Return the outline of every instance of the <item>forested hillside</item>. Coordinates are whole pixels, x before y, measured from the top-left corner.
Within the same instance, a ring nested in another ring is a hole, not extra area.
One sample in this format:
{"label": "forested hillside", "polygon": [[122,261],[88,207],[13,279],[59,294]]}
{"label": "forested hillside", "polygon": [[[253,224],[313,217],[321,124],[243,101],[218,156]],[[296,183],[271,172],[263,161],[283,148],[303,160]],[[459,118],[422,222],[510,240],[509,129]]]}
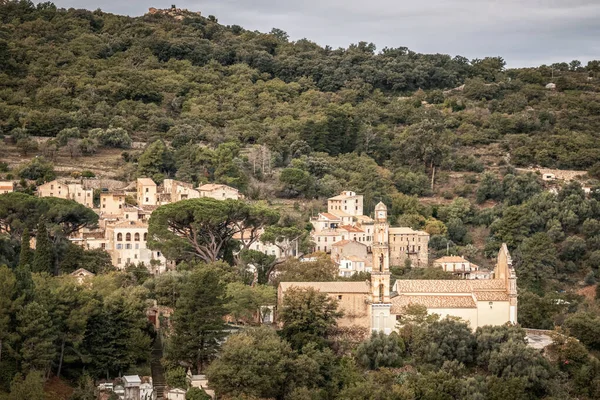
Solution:
{"label": "forested hillside", "polygon": [[[452,170],[479,168],[478,160],[456,156],[473,152],[464,148],[499,144],[498,151],[511,154],[511,162],[516,166],[534,164],[558,168],[589,169],[600,157],[600,141],[596,140],[600,125],[600,64],[597,60],[584,66],[576,61],[531,69],[505,70],[502,57],[471,60],[458,56],[418,54],[404,47],[376,51],[375,45],[362,42],[344,49],[323,48],[308,40],[289,42],[285,32],[275,29],[269,34],[246,31],[240,26],[221,26],[214,16],[202,17],[198,13],[180,12],[181,19],[160,12],[135,19],[96,11],[58,9],[49,2],[35,6],[29,1],[8,2],[0,8],[0,100],[0,127],[4,135],[15,134],[54,137],[65,129],[78,129],[71,136],[90,139],[85,147],[91,153],[97,138],[103,144],[96,129],[123,128],[132,139],[145,142],[160,139],[171,141],[176,150],[184,144],[215,146],[224,142],[234,142],[243,147],[255,143],[267,145],[277,166],[284,166],[296,155],[322,151],[332,156],[355,152],[372,159],[392,172],[408,167],[419,175],[437,165]],[[191,151],[188,146],[164,172],[174,175]],[[556,83],[556,91],[544,89],[549,82]]]}

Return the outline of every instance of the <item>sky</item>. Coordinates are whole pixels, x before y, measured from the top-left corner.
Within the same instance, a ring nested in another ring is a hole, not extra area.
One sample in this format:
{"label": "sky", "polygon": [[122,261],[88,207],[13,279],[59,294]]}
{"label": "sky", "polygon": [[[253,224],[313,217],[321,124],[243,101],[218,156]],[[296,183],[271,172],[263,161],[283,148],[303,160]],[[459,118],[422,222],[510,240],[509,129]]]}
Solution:
{"label": "sky", "polygon": [[600,0],[188,0],[152,1],[130,0],[53,0],[58,7],[95,9],[99,8],[106,12],[134,16],[145,14],[149,7],[167,8],[174,4],[178,7],[201,12],[203,16],[214,15],[224,25],[239,25],[246,29],[268,32],[274,27],[287,31],[291,40],[306,38],[323,46],[327,45],[336,48],[363,41],[374,43],[378,50],[388,47],[407,47],[416,52],[460,55],[470,59],[491,56],[502,56],[510,67],[525,67],[577,59],[586,64],[589,60],[600,59]]}

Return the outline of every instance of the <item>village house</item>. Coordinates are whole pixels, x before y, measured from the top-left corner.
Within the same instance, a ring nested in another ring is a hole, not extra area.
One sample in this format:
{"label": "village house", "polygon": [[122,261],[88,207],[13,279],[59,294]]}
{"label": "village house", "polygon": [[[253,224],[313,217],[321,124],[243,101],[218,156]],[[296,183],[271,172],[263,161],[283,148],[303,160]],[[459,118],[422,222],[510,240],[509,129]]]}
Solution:
{"label": "village house", "polygon": [[158,204],[157,191],[157,185],[152,179],[148,178],[138,178],[136,184],[137,199],[138,205],[149,205],[154,206]]}
{"label": "village house", "polygon": [[480,267],[464,258],[459,256],[444,256],[433,261],[433,266],[443,269],[445,272],[449,272],[459,276],[465,279],[477,279],[487,275],[478,274],[476,273],[480,271]]}
{"label": "village house", "polygon": [[198,187],[197,190],[200,194],[200,197],[207,197],[219,200],[225,200],[229,199],[238,200],[243,198],[243,197],[238,190],[232,187],[222,184],[216,184],[212,183],[210,184],[205,184]]}
{"label": "village house", "polygon": [[406,260],[410,260],[412,267],[426,267],[428,264],[428,252],[429,234],[424,231],[417,231],[407,227],[389,227],[390,262],[392,266],[405,266]]}
{"label": "village house", "polygon": [[375,332],[391,333],[401,324],[405,307],[412,304],[425,306],[429,313],[435,313],[442,317],[449,316],[460,317],[468,323],[472,329],[487,325],[500,325],[517,322],[517,280],[511,257],[505,244],[501,245],[492,279],[474,280],[396,280],[394,287],[390,289],[391,239],[393,235],[387,221],[387,208],[382,202],[375,207],[374,237],[372,247],[372,265],[370,282],[281,282],[278,288],[278,307],[281,307],[286,292],[294,287],[316,289],[339,301],[339,308],[344,311],[344,316],[337,321],[340,326],[359,326]]}
{"label": "village house", "polygon": [[54,197],[73,200],[81,204],[90,208],[93,208],[93,189],[87,189],[80,183],[64,180],[55,180],[43,184],[37,187],[37,193],[39,197]]}
{"label": "village house", "polygon": [[0,194],[4,194],[11,193],[14,191],[14,183],[11,181],[0,181]]}
{"label": "village house", "polygon": [[171,179],[165,179],[162,184],[161,191],[162,195],[166,196],[171,204],[172,203],[188,199],[200,198],[201,196],[199,191],[193,188],[192,184]]}
{"label": "village house", "polygon": [[363,259],[367,258],[368,249],[366,245],[357,241],[353,240],[344,239],[337,242],[332,245],[330,254],[331,258],[335,263],[339,263],[341,259],[346,258],[350,256],[354,256],[359,257]]}
{"label": "village house", "polygon": [[107,240],[106,249],[111,256],[112,262],[115,267],[122,269],[129,264],[133,264],[137,265],[142,263],[149,269],[151,273],[160,274],[166,270],[166,260],[160,251],[154,251],[147,248],[148,224],[139,220],[134,221],[122,221],[106,227],[106,236]]}
{"label": "village house", "polygon": [[126,196],[124,192],[101,192],[100,195],[100,211],[101,215],[104,214],[117,215],[122,213],[122,208],[125,206]]}
{"label": "village house", "polygon": [[350,277],[356,273],[365,272],[370,273],[372,270],[370,259],[356,256],[349,255],[351,256],[345,256],[341,258],[338,264],[339,273],[337,274],[341,277]]}

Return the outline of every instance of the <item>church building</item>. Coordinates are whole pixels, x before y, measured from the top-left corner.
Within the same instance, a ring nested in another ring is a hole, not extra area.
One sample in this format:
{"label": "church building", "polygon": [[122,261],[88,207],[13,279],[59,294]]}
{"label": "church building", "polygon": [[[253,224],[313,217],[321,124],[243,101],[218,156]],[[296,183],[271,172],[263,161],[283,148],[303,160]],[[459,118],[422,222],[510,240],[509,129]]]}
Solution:
{"label": "church building", "polygon": [[508,322],[517,323],[517,295],[516,276],[506,244],[501,246],[492,279],[454,280],[397,280],[391,288],[389,229],[387,218],[387,208],[381,201],[375,208],[375,216],[373,228],[371,281],[361,282],[281,282],[278,289],[278,304],[280,308],[286,291],[293,287],[306,288],[310,287],[325,293],[338,301],[339,308],[345,314],[338,322],[339,326],[360,326],[370,330],[390,333],[396,329],[397,322],[402,320],[402,315],[405,307],[412,304],[425,306],[429,313],[439,314],[442,318],[448,316],[460,317],[468,323],[472,329],[487,325],[502,325]]}

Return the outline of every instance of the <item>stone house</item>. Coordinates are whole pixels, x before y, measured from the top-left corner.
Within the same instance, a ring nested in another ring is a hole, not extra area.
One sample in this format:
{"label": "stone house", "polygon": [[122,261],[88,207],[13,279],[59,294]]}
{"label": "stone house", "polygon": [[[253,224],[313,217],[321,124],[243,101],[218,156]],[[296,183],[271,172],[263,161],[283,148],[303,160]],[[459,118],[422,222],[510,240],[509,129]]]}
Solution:
{"label": "stone house", "polygon": [[11,181],[0,181],[0,194],[4,194],[11,193],[14,191],[14,183]]}
{"label": "stone house", "polygon": [[123,192],[102,192],[100,195],[100,214],[109,214],[113,215],[117,214],[121,214],[125,205],[126,194]]}
{"label": "stone house", "polygon": [[205,184],[198,187],[197,190],[200,194],[200,197],[207,197],[219,200],[224,200],[228,199],[239,200],[243,197],[238,190],[232,187],[222,184],[217,184],[212,183],[208,184]]}
{"label": "stone house", "polygon": [[137,199],[138,205],[149,205],[154,206],[158,204],[157,189],[157,185],[152,179],[148,178],[138,178],[136,184]]}
{"label": "stone house", "polygon": [[462,257],[458,256],[445,256],[435,260],[433,263],[434,267],[442,268],[444,271],[452,273],[460,276],[463,278],[469,278],[471,274],[475,275],[475,272],[479,270],[479,266],[473,263]]}
{"label": "stone house", "polygon": [[409,259],[413,267],[426,267],[428,264],[428,250],[429,234],[424,231],[417,231],[407,227],[389,227],[390,265],[397,266],[404,266],[406,260]]}
{"label": "stone house", "polygon": [[86,189],[83,184],[70,181],[54,180],[43,184],[37,187],[37,195],[40,197],[54,197],[73,200],[81,204],[90,208],[93,208],[93,189]]}
{"label": "stone house", "polygon": [[366,245],[357,241],[353,240],[344,239],[335,243],[331,247],[331,258],[335,263],[339,264],[341,260],[350,256],[354,256],[359,257],[363,259],[367,258],[368,249]]}
{"label": "stone house", "polygon": [[143,263],[151,272],[157,274],[166,271],[166,260],[160,251],[155,251],[147,248],[148,228],[148,223],[138,220],[136,221],[123,221],[107,226],[106,231],[106,237],[107,241],[106,248],[107,252],[111,255],[112,262],[115,267],[122,269],[128,264],[136,264]]}

